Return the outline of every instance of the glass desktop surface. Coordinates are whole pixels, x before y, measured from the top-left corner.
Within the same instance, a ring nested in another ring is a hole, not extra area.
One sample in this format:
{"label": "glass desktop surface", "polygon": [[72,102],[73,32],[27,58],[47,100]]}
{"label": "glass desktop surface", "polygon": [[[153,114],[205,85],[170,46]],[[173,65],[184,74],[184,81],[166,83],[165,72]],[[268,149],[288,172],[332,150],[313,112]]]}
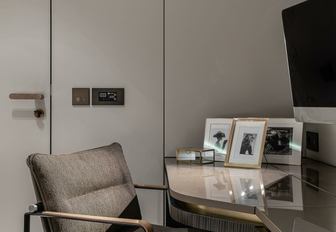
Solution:
{"label": "glass desktop surface", "polygon": [[302,159],[302,166],[277,165],[272,165],[275,167],[287,173],[295,176],[310,184],[326,191],[336,196],[336,168],[332,166],[324,164],[325,163],[315,161],[310,159]]}
{"label": "glass desktop surface", "polygon": [[284,232],[313,232],[336,231],[336,198],[335,196],[308,183],[299,179],[295,176],[289,175],[286,177],[268,186],[265,186],[265,207],[261,208],[257,207],[257,215],[264,215],[270,222],[270,224],[264,223],[269,227],[274,226]]}
{"label": "glass desktop surface", "polygon": [[[306,232],[315,231],[336,231],[336,195],[310,183],[304,179],[313,179],[306,176],[304,167],[307,167],[324,170],[322,163],[306,162],[307,166],[302,166],[303,174],[302,176],[300,166],[273,165],[263,165],[261,169],[245,169],[224,167],[223,162],[217,162],[213,165],[203,165],[177,164],[176,160],[172,158],[166,158],[166,168],[170,191],[174,193],[177,197],[184,196],[179,200],[189,201],[193,203],[199,203],[206,206],[215,207],[248,213],[256,214],[271,231],[295,232],[302,231]],[[322,178],[319,180],[326,188],[334,185],[336,178],[332,179],[324,173]],[[333,168],[330,173],[334,173]]]}
{"label": "glass desktop surface", "polygon": [[169,186],[171,194],[192,201],[188,203],[197,203],[197,200],[204,201],[212,206],[216,206],[227,209],[248,213],[254,213],[255,207],[264,208],[264,201],[263,196],[265,184],[272,183],[286,176],[287,174],[269,165],[267,168],[259,169],[245,169],[224,167],[223,162],[215,162],[215,164],[203,165],[190,164],[183,162],[178,162],[173,158],[166,158],[166,167]]}

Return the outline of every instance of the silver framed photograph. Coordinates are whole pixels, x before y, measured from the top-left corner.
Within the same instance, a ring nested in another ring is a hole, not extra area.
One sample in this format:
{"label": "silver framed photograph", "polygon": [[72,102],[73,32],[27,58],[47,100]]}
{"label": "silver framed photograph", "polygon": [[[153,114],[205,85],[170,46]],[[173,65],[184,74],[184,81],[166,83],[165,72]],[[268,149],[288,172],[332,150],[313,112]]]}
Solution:
{"label": "silver framed photograph", "polygon": [[224,161],[227,153],[230,142],[231,131],[232,129],[233,119],[225,118],[207,118],[206,121],[204,140],[204,141],[203,147],[206,148],[211,149],[215,149],[215,160],[218,161]]}
{"label": "silver framed photograph", "polygon": [[266,163],[276,163],[280,164],[301,165],[302,142],[303,130],[303,123],[297,122],[292,118],[274,118],[269,120],[269,122],[266,137],[263,162]]}
{"label": "silver framed photograph", "polygon": [[244,119],[235,119],[233,125],[233,131],[232,144],[229,152],[225,160],[225,166],[237,167],[250,168],[260,168],[264,149],[264,145],[266,136],[266,132],[268,123],[268,119],[262,118],[248,118]]}

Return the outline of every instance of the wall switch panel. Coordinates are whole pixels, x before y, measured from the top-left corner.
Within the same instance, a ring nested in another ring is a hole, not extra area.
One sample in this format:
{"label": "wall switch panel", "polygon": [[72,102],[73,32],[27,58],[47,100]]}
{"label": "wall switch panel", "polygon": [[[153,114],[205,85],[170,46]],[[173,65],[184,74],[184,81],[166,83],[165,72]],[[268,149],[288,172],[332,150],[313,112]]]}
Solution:
{"label": "wall switch panel", "polygon": [[92,105],[124,105],[124,95],[125,91],[124,88],[93,88],[92,91]]}
{"label": "wall switch panel", "polygon": [[90,105],[90,88],[73,88],[72,91],[72,105]]}

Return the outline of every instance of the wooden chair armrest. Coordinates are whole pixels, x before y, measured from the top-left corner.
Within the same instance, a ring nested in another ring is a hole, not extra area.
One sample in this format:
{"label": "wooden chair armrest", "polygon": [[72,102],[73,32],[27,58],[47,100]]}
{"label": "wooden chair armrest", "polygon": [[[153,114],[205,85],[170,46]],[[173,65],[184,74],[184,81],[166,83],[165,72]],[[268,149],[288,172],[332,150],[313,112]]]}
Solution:
{"label": "wooden chair armrest", "polygon": [[144,220],[128,219],[124,218],[106,217],[99,216],[85,215],[80,214],[64,213],[59,212],[43,211],[44,212],[36,213],[35,213],[31,215],[36,215],[42,217],[53,218],[57,218],[74,220],[92,222],[110,224],[114,224],[130,226],[134,226],[142,228],[145,232],[153,232],[152,225],[148,222]]}
{"label": "wooden chair armrest", "polygon": [[168,190],[168,187],[163,185],[162,186],[156,185],[146,185],[134,184],[134,187],[139,189],[143,189],[156,190]]}

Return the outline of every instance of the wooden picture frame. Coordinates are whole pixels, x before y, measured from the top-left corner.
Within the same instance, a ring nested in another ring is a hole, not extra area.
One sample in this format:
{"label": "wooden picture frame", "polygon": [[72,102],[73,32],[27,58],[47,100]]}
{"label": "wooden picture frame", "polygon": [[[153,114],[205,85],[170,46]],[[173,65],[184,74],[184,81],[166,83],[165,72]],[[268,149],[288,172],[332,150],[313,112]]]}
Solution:
{"label": "wooden picture frame", "polygon": [[230,167],[255,168],[261,168],[262,159],[264,152],[264,148],[266,136],[268,125],[268,118],[238,118],[234,119],[233,126],[233,132],[231,133],[230,146],[230,150],[227,155],[225,161],[225,166]]}
{"label": "wooden picture frame", "polygon": [[271,163],[293,165],[301,165],[302,148],[303,128],[303,122],[298,122],[293,118],[273,118],[269,119],[268,128],[266,136],[266,140],[264,154],[263,163]]}
{"label": "wooden picture frame", "polygon": [[[225,157],[229,151],[230,141],[231,136],[232,132],[233,119],[231,118],[207,118],[206,121],[204,137],[203,147],[209,149],[214,149],[215,151],[215,160],[218,161],[225,161]],[[215,135],[219,133],[223,134],[222,135],[221,137],[215,136]],[[217,142],[217,147],[216,145]]]}

